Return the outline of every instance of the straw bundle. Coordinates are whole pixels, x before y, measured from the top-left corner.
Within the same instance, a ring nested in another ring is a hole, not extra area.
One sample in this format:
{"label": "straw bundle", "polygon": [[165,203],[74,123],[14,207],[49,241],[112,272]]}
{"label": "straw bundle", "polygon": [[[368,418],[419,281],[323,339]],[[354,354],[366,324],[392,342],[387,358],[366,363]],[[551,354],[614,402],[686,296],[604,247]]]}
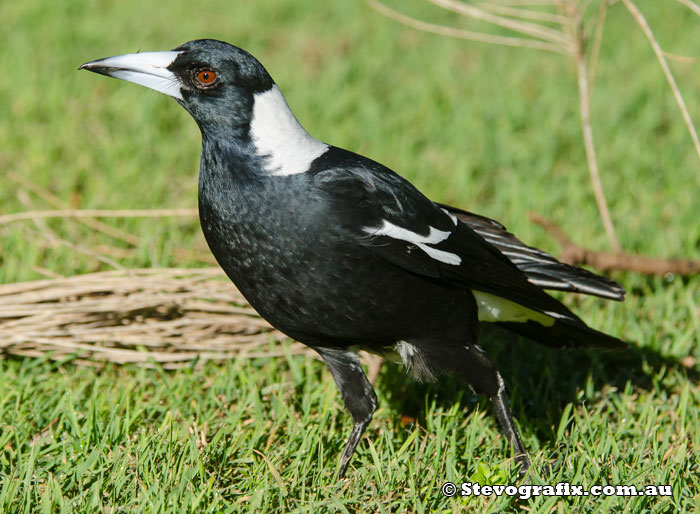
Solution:
{"label": "straw bundle", "polygon": [[167,369],[189,365],[192,360],[225,359],[241,356],[249,357],[282,355],[286,353],[302,353],[310,351],[298,343],[279,345],[286,338],[261,319],[218,268],[178,269],[174,268],[108,271],[63,278],[0,285],[0,354],[36,357],[46,355],[59,360],[70,358],[77,363],[95,365],[102,361],[148,365],[159,362]]}

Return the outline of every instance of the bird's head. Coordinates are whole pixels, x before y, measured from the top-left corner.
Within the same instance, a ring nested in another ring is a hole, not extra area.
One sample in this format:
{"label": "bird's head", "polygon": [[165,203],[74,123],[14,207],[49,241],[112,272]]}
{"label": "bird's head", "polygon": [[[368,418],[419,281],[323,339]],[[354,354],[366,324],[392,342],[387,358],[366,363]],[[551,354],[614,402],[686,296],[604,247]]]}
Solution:
{"label": "bird's head", "polygon": [[204,132],[243,127],[247,127],[252,116],[254,95],[270,90],[274,84],[269,74],[258,60],[246,51],[224,42],[208,39],[189,41],[171,51],[136,53],[105,58],[85,63],[79,68],[142,85],[173,97],[191,114]]}
{"label": "bird's head", "polygon": [[315,159],[327,151],[329,146],[313,138],[302,128],[289,108],[282,94],[260,62],[245,50],[220,41],[204,39],[187,42],[171,51],[138,53],[105,58],[84,64],[79,68],[143,85],[173,97],[191,114],[201,129],[205,146],[227,144],[241,159],[254,164],[248,167],[256,174],[289,175],[306,171]]}

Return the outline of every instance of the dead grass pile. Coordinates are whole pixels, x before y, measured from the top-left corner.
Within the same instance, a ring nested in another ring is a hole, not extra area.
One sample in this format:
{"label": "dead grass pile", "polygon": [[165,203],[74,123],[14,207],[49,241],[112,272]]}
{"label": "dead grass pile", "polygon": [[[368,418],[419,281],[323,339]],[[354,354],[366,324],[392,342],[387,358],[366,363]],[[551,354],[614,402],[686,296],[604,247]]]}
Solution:
{"label": "dead grass pile", "polygon": [[237,357],[271,356],[310,351],[298,343],[282,347],[276,344],[287,339],[257,315],[219,268],[187,269],[165,269],[116,270],[69,277],[0,285],[0,354],[37,357],[47,355],[58,360],[70,358],[74,363],[96,365],[108,361],[119,363],[137,363],[148,366],[156,362],[169,369],[189,365],[193,360],[226,359]]}

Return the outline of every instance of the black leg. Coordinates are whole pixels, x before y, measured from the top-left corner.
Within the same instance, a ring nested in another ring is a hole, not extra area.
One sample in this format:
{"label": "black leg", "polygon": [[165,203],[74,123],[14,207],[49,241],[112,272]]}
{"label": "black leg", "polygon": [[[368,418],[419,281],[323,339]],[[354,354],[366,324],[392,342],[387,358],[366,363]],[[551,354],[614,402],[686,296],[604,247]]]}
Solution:
{"label": "black leg", "polygon": [[508,438],[513,448],[516,462],[520,466],[519,477],[521,480],[525,475],[530,467],[530,460],[522,441],[509,406],[509,402],[506,391],[505,385],[499,372],[495,371],[499,385],[497,393],[489,397],[494,409],[502,429]]}
{"label": "black leg", "polygon": [[335,348],[315,347],[314,349],[320,354],[331,372],[346,407],[353,418],[354,426],[341,457],[338,478],[343,478],[350,460],[359,441],[365,429],[371,420],[377,405],[377,397],[362,368],[359,359],[355,353],[342,348]]}
{"label": "black leg", "polygon": [[475,393],[487,396],[491,402],[498,420],[504,433],[513,447],[516,462],[520,468],[519,477],[523,478],[530,466],[530,461],[511,412],[504,382],[499,372],[484,351],[473,345],[462,347],[442,348],[434,352],[429,350],[427,356],[432,363],[442,369],[454,371],[470,385]]}

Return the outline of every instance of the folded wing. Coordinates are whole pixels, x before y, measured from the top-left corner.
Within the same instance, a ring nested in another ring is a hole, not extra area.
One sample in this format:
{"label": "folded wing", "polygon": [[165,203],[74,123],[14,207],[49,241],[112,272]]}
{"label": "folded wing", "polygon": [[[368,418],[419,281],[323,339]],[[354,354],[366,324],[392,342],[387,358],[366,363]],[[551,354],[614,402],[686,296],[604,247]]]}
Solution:
{"label": "folded wing", "polygon": [[589,272],[560,263],[549,254],[525,245],[495,221],[432,202],[399,175],[375,162],[347,152],[347,160],[342,167],[317,170],[313,179],[318,190],[329,203],[329,227],[343,244],[352,243],[364,248],[375,258],[380,258],[409,272],[440,282],[451,288],[460,287],[471,290],[478,302],[480,319],[503,325],[509,329],[549,344],[560,346],[580,345],[613,348],[625,346],[620,340],[591,329],[562,303],[547,294],[543,289],[555,289],[593,294],[608,298],[621,299],[624,291],[619,285]]}
{"label": "folded wing", "polygon": [[544,289],[581,293],[620,301],[624,299],[625,289],[616,282],[581,268],[562,263],[546,252],[523,243],[502,225],[494,220],[449,206],[440,206],[452,213],[463,223],[467,225],[488,242],[495,247],[526,275],[529,281]]}

